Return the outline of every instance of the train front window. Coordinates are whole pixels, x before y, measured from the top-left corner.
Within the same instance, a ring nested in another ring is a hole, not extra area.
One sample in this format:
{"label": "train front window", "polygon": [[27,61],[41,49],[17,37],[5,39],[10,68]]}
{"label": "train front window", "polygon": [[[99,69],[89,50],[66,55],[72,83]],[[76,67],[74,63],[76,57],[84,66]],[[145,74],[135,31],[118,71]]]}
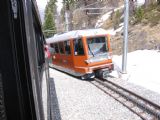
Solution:
{"label": "train front window", "polygon": [[105,37],[94,37],[92,38],[87,38],[88,50],[88,54],[94,56],[95,56],[108,52],[107,38]]}

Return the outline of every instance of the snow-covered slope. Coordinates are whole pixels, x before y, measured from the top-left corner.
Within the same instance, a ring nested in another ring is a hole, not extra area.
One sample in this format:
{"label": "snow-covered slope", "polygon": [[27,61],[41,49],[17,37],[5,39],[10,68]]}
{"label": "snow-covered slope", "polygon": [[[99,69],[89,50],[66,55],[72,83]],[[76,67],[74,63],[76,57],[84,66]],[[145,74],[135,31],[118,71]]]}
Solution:
{"label": "snow-covered slope", "polygon": [[122,64],[122,56],[115,56],[114,55],[113,60],[115,64],[115,71],[111,74],[116,77],[121,77],[121,78],[126,80],[130,82],[144,87],[156,92],[160,93],[160,52],[156,50],[139,50],[137,51],[133,51],[135,52],[128,53],[127,68],[127,74],[123,74],[123,75],[120,73]]}

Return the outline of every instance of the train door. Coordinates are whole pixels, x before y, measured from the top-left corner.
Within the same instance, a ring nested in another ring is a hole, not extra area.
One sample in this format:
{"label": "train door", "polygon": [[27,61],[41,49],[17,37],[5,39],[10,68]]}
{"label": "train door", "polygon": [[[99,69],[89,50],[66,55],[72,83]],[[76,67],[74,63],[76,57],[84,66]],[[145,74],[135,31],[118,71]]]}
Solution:
{"label": "train door", "polygon": [[78,38],[74,40],[73,39],[74,53],[74,58],[73,56],[74,65],[75,69],[79,72],[83,72],[82,73],[84,72],[82,68],[81,70],[81,68],[86,66],[85,60],[87,59],[86,53],[86,49],[84,48],[86,48],[84,44],[85,43],[83,38]]}
{"label": "train door", "polygon": [[55,64],[59,65],[60,63],[60,53],[58,45],[58,43],[53,43],[51,44],[50,45],[51,49],[50,50],[51,56],[51,60],[53,64]]}
{"label": "train door", "polygon": [[59,56],[58,54],[57,58],[59,62],[60,66],[64,66],[65,67],[66,66],[65,62],[65,58],[64,60],[65,56],[64,43],[65,42],[59,42],[58,44],[59,52]]}

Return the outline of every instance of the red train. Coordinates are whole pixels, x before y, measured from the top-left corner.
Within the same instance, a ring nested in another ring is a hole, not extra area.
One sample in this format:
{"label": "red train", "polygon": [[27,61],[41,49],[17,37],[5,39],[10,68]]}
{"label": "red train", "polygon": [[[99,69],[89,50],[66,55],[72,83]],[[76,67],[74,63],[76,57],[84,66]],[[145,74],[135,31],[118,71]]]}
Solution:
{"label": "red train", "polygon": [[61,34],[57,34],[51,38],[47,39],[47,44],[49,44],[51,48],[52,59],[53,67],[62,71],[66,72],[75,76],[78,76],[84,79],[97,77],[106,78],[111,71],[113,70],[114,66],[112,62],[112,53],[110,45],[110,36],[105,29],[87,29],[85,30],[77,30],[68,32]]}

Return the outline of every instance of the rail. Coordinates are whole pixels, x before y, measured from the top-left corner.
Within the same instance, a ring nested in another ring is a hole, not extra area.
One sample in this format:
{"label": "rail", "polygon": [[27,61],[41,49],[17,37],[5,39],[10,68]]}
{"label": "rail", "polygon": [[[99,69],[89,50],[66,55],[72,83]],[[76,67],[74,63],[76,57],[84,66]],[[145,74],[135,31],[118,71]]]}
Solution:
{"label": "rail", "polygon": [[153,120],[159,120],[160,118],[160,106],[142,97],[135,93],[120,86],[110,81],[106,80],[102,80],[95,78],[94,81],[91,81],[92,85],[93,84],[107,94],[112,97],[117,101],[124,105],[126,107],[130,110],[136,114],[141,118],[144,120],[152,119]]}

